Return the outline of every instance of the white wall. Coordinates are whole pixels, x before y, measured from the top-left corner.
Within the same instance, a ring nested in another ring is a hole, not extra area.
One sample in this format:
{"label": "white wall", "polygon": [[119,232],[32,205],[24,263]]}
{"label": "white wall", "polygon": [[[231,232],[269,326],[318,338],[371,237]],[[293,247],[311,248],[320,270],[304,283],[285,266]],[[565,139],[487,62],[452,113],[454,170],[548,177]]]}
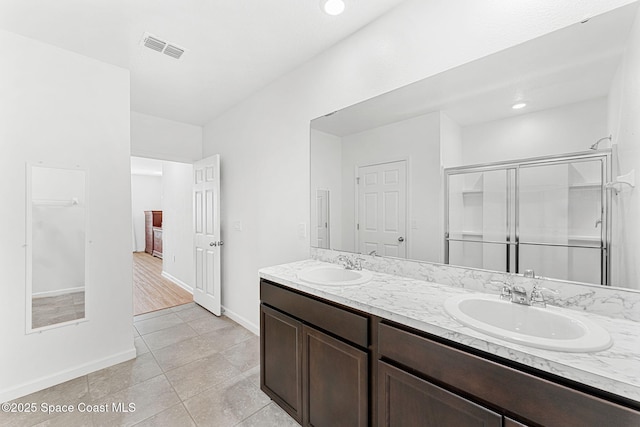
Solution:
{"label": "white wall", "polygon": [[[0,31],[0,49],[3,53],[0,75],[0,143],[1,147],[0,166],[3,178],[0,182],[0,258],[3,284],[0,288],[0,336],[3,340],[0,355],[0,401],[5,401],[134,357],[135,353],[132,332],[132,288],[130,180],[129,71],[8,32]],[[86,305],[87,321],[34,334],[25,334],[25,172],[26,162],[40,162],[46,165],[77,165],[87,170],[88,193],[87,206],[89,217],[86,282]]]}
{"label": "white wall", "polygon": [[[263,89],[209,123],[204,130],[204,156],[221,153],[222,185],[222,232],[227,235],[223,257],[223,306],[257,326],[259,317],[259,291],[257,268],[307,258],[309,254],[309,238],[300,238],[297,232],[299,223],[309,224],[309,124],[311,119],[495,52],[580,21],[585,17],[628,4],[632,0],[586,0],[579,2],[558,2],[554,0],[519,2],[460,0],[456,2],[444,0],[408,0],[379,19]],[[230,231],[229,226],[236,219],[244,219],[243,233]]]}
{"label": "white wall", "polygon": [[612,87],[610,95],[610,124],[614,142],[617,143],[617,163],[614,167],[614,176],[628,173],[632,170],[636,171],[636,188],[632,190],[625,186],[620,194],[612,197],[614,211],[612,237],[612,284],[620,284],[636,289],[640,289],[640,273],[638,243],[640,239],[640,198],[638,184],[640,169],[640,107],[640,11],[632,29],[624,58]]}
{"label": "white wall", "polygon": [[162,192],[163,230],[163,274],[188,289],[193,289],[195,277],[194,254],[193,211],[192,194],[193,190],[192,185],[193,168],[192,164],[163,161]]}
{"label": "white wall", "polygon": [[605,97],[531,113],[518,115],[513,117],[470,126],[462,127],[462,159],[464,164],[474,164],[506,160],[513,160],[531,157],[587,151],[591,145],[601,138],[609,135],[607,101]]}
{"label": "white wall", "polygon": [[163,179],[161,176],[141,175],[131,175],[132,216],[134,235],[133,250],[137,252],[143,252],[145,249],[145,216],[144,211],[157,210],[162,210],[162,187]]}
{"label": "white wall", "polygon": [[391,161],[407,160],[407,198],[410,202],[407,211],[407,258],[432,261],[440,260],[441,239],[439,234],[441,227],[440,205],[438,201],[440,193],[440,113],[436,112],[364,131],[359,133],[343,137],[342,164],[343,251],[360,252],[355,246],[355,175],[356,167]]}
{"label": "white wall", "polygon": [[[342,156],[342,138],[311,128],[310,144],[311,172],[311,181],[310,188],[314,195],[317,189],[329,190],[330,230],[330,247],[337,249],[343,248],[342,239],[342,170],[341,166]],[[315,225],[317,221],[317,211],[315,203],[315,197],[311,197],[313,201],[310,213],[310,241],[312,246],[317,246],[317,229]]]}
{"label": "white wall", "polygon": [[441,111],[440,118],[440,145],[441,163],[444,168],[446,168],[462,164],[462,129],[459,124],[452,119],[445,113]]}
{"label": "white wall", "polygon": [[131,155],[135,156],[183,162],[192,162],[202,158],[202,127],[165,119],[137,112],[131,110]]}

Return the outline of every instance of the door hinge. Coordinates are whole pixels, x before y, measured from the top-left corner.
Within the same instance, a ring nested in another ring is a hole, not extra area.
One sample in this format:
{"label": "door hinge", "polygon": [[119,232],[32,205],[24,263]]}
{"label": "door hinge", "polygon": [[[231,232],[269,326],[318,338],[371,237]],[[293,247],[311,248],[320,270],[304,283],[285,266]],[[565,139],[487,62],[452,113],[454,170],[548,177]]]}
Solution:
{"label": "door hinge", "polygon": [[360,177],[356,177],[356,184],[358,184],[359,186],[360,182]]}
{"label": "door hinge", "polygon": [[355,226],[358,226],[356,227],[358,231],[359,229],[359,223]]}

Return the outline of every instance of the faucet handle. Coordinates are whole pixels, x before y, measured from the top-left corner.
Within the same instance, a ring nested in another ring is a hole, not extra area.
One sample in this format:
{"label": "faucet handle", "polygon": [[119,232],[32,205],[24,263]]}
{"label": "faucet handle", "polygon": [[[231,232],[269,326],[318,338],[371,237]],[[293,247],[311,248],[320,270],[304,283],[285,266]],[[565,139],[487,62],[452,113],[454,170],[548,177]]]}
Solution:
{"label": "faucet handle", "polygon": [[531,292],[529,301],[530,305],[535,305],[543,307],[546,307],[546,300],[544,296],[545,293],[549,293],[554,295],[558,295],[561,293],[557,290],[544,287],[538,286],[538,284],[534,284],[534,286]]}
{"label": "faucet handle", "polygon": [[341,254],[336,257],[336,261],[342,263],[343,267],[348,270],[350,270],[354,268],[354,266],[353,262],[348,256]]}
{"label": "faucet handle", "polygon": [[490,284],[494,285],[498,285],[501,286],[500,291],[501,291],[500,295],[500,299],[505,300],[511,300],[512,292],[512,287],[507,282],[501,281],[490,281]]}
{"label": "faucet handle", "polygon": [[362,263],[367,261],[365,259],[357,256],[353,262],[354,269],[358,270],[362,270]]}

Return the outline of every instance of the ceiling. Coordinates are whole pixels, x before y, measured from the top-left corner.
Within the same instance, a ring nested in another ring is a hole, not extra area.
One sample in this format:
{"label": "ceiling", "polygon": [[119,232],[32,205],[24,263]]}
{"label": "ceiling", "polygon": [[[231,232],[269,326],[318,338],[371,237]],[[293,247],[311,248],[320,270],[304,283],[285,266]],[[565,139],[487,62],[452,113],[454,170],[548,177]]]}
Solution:
{"label": "ceiling", "polygon": [[[592,18],[587,23],[579,23],[398,89],[312,121],[312,128],[335,135],[344,136],[436,111],[442,111],[461,126],[466,126],[533,112],[596,98],[607,96],[627,42],[639,4],[635,3]],[[527,108],[515,111],[510,107],[519,100],[528,102]]]}
{"label": "ceiling", "polygon": [[[131,74],[131,110],[195,125],[203,125],[279,77],[361,28],[404,0],[348,0],[345,12],[336,18],[320,11],[319,0],[1,0],[0,5],[0,28],[35,39],[109,63],[129,69]],[[178,60],[140,46],[145,31],[186,49],[182,59]]]}

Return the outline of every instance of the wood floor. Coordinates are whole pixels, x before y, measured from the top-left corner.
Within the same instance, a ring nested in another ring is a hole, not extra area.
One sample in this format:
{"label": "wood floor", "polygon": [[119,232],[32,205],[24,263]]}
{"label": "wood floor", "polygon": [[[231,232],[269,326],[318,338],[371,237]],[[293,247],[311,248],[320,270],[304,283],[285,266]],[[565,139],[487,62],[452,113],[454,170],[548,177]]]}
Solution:
{"label": "wood floor", "polygon": [[188,303],[193,301],[192,295],[187,291],[161,276],[162,270],[162,260],[152,256],[144,252],[133,253],[134,311],[134,315],[138,315],[166,308]]}

